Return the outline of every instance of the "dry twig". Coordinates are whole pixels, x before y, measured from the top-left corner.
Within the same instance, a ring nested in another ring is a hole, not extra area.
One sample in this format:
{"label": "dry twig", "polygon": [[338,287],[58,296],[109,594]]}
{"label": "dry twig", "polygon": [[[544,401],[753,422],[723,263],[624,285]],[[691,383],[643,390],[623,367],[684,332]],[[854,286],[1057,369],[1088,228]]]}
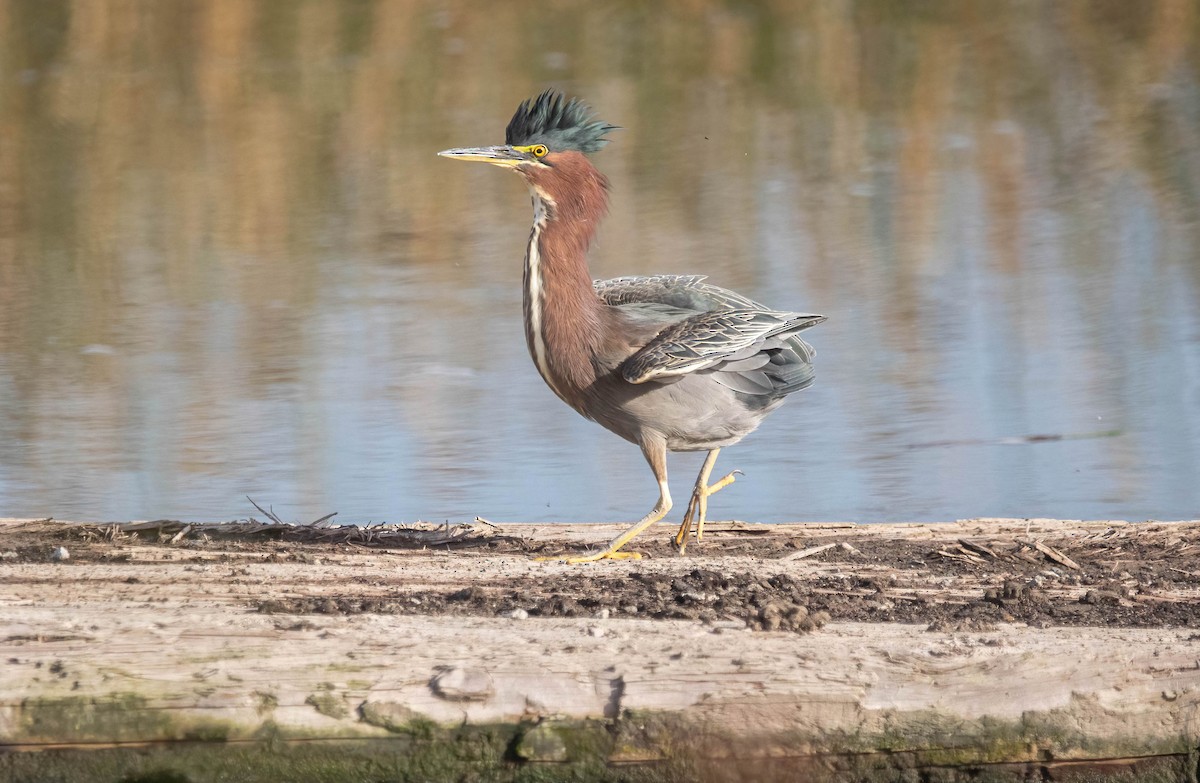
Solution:
{"label": "dry twig", "polygon": [[273,513],[273,506],[271,511],[265,510],[248,496],[247,499],[257,509],[274,523],[282,525],[287,523],[284,522]]}

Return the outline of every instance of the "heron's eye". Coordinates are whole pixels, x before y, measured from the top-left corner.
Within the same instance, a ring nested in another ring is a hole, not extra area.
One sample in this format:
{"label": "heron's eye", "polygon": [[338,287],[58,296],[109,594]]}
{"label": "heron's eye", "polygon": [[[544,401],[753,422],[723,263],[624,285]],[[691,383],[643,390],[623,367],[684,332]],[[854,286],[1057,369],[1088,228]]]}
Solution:
{"label": "heron's eye", "polygon": [[542,158],[548,154],[548,148],[544,145],[539,144],[534,146],[531,150],[532,154],[537,158]]}

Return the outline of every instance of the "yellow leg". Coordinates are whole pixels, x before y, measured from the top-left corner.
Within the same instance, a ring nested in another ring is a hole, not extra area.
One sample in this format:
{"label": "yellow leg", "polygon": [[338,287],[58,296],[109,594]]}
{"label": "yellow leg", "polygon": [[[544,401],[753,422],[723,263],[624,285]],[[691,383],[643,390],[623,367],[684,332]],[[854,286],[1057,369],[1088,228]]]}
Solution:
{"label": "yellow leg", "polygon": [[693,520],[696,525],[696,542],[702,541],[703,529],[706,518],[708,497],[735,482],[735,476],[741,472],[735,470],[711,485],[708,484],[709,476],[718,456],[720,449],[712,449],[708,454],[701,468],[682,524],[674,540],[681,553],[685,551]]}
{"label": "yellow leg", "polygon": [[644,443],[641,448],[654,473],[659,486],[660,494],[659,500],[651,512],[610,542],[604,550],[598,552],[575,556],[539,557],[539,561],[554,560],[562,560],[571,564],[593,562],[604,559],[640,559],[641,553],[618,551],[648,527],[661,520],[673,508],[667,480],[665,443]]}

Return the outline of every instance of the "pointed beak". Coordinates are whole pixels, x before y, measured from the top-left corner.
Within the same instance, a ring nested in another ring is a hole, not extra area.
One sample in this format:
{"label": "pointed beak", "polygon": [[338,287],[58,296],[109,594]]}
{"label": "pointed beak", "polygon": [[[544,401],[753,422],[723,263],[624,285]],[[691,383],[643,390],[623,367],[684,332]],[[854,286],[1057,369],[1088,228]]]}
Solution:
{"label": "pointed beak", "polygon": [[476,148],[464,148],[445,150],[438,153],[439,156],[468,161],[478,161],[511,168],[532,159],[527,153],[521,152],[510,146],[499,146]]}

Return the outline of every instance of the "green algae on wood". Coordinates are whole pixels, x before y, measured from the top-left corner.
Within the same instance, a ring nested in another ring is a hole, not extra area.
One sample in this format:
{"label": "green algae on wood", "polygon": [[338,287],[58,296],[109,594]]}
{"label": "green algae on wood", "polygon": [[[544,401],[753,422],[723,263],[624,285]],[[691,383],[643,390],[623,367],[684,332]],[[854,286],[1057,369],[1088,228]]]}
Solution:
{"label": "green algae on wood", "polygon": [[1051,762],[927,767],[903,752],[825,757],[705,759],[689,755],[652,764],[608,765],[601,759],[568,760],[556,763],[524,763],[511,751],[518,735],[508,727],[491,730],[462,730],[419,742],[407,737],[327,743],[280,744],[181,743],[131,749],[49,750],[38,753],[0,753],[0,780],[10,783],[213,783],[235,780],[239,783],[276,783],[282,780],[329,783],[346,781],[456,783],[463,780],[502,783],[549,783],[568,780],[578,783],[694,783],[755,783],[782,780],[804,780],[810,783],[933,781],[940,783],[1011,783],[1047,779],[1102,783],[1177,783],[1196,779],[1196,757],[1181,756],[1100,762],[1066,767]]}
{"label": "green algae on wood", "polygon": [[108,742],[165,740],[179,738],[178,729],[174,722],[160,710],[150,710],[143,696],[131,693],[118,693],[100,697],[75,696],[34,698],[24,700],[17,711],[17,731],[8,741],[41,742],[78,742],[95,741]]}
{"label": "green algae on wood", "polygon": [[398,702],[366,700],[358,707],[359,718],[367,724],[379,727],[393,733],[405,733],[430,738],[438,728],[437,724],[422,714]]}
{"label": "green algae on wood", "polygon": [[320,713],[329,717],[340,720],[350,715],[350,709],[343,698],[333,693],[327,692],[309,694],[304,703],[311,705]]}
{"label": "green algae on wood", "polygon": [[[372,779],[381,781],[481,779],[522,783],[557,780],[602,781],[769,780],[798,775],[814,783],[923,779],[1016,782],[1042,770],[1059,769],[1076,779],[1100,782],[1193,780],[1197,772],[1197,738],[1181,736],[1122,758],[1113,751],[1127,741],[1104,741],[1072,730],[1067,712],[1026,716],[1014,721],[969,721],[932,713],[888,715],[884,731],[837,737],[788,733],[753,741],[725,735],[719,726],[695,724],[674,713],[628,711],[615,721],[587,720],[454,727],[438,726],[417,713],[384,703],[364,702],[358,709],[360,721],[343,720],[349,735],[354,725],[394,731],[390,738],[294,743],[270,719],[255,728],[212,721],[179,721],[149,707],[145,698],[126,693],[91,699],[80,697],[27,700],[18,708],[20,737],[6,738],[23,744],[151,742],[150,749],[63,750],[0,754],[0,779],[21,783],[53,779],[67,783],[158,783],[162,781],[201,783],[230,779],[253,783],[283,779],[324,780]],[[258,743],[223,742],[231,736],[258,738]],[[1084,743],[1098,761],[1078,760]],[[315,695],[346,703],[337,693],[324,690]]]}

